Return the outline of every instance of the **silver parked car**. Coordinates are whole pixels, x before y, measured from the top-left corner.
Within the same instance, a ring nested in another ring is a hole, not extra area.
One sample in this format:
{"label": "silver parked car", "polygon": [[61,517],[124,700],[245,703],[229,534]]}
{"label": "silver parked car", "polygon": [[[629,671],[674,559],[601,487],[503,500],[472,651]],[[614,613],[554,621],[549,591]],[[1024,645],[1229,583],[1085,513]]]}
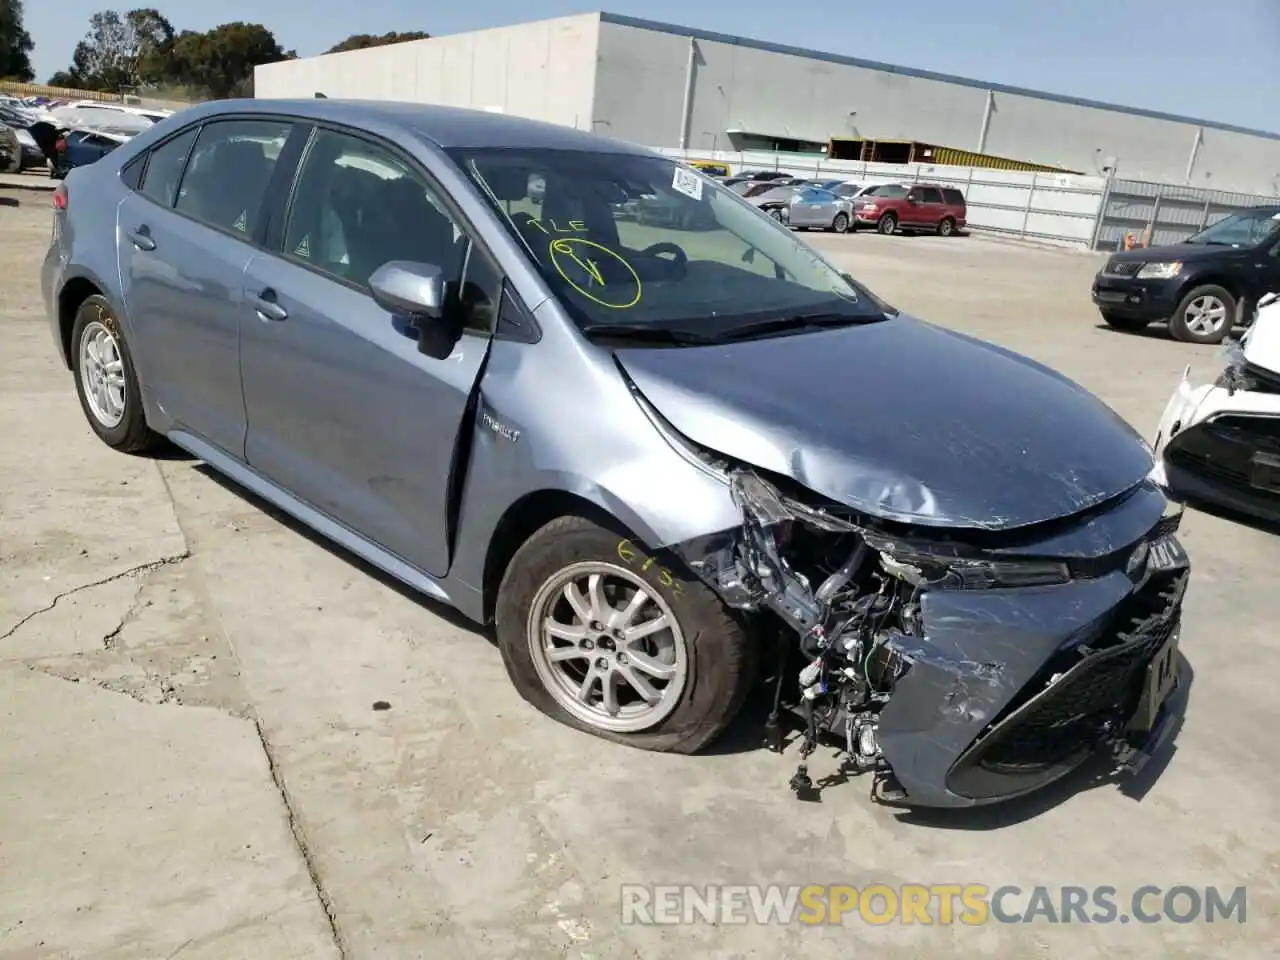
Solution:
{"label": "silver parked car", "polygon": [[[167,439],[358,556],[493,630],[511,679],[525,698],[551,717],[606,738],[653,750],[695,752],[718,738],[759,677],[772,677],[766,739],[779,750],[785,716],[800,724],[801,764],[790,783],[801,796],[814,791],[805,764],[821,738],[836,735],[883,802],[941,806],[986,804],[1044,787],[1102,748],[1133,769],[1175,729],[1179,616],[1189,568],[1146,444],[1102,402],[1040,363],[897,312],[748,202],[665,156],[578,131],[506,116],[422,105],[312,99],[224,101],[195,106],[70,174],[54,193],[54,231],[41,279],[56,351],[71,372],[88,425],[109,447],[138,454]],[[638,198],[657,198],[710,227],[695,232],[620,216]]]}

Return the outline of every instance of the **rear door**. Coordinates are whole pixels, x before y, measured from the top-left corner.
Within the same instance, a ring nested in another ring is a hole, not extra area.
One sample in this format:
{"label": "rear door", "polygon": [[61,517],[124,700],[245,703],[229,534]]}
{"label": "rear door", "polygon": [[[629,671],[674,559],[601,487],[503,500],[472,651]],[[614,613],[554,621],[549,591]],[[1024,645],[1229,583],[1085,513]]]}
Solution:
{"label": "rear door", "polygon": [[[470,398],[484,363],[504,279],[426,171],[391,144],[343,130],[318,128],[304,155],[279,240],[250,264],[244,279],[244,296],[255,306],[241,314],[242,375],[248,424],[246,455],[250,465],[304,501],[422,571],[439,577],[448,571],[448,491]],[[436,265],[463,296],[465,328],[449,357],[439,360],[419,352],[415,327],[406,318],[388,313],[374,302],[366,282],[377,267],[394,259]]]}
{"label": "rear door", "polygon": [[182,131],[152,149],[138,189],[119,207],[119,259],[124,295],[135,335],[132,341],[149,391],[175,424],[235,457],[242,458],[246,424],[239,372],[239,325],[244,314],[253,315],[243,296],[243,276],[264,226],[261,214],[269,178],[292,128],[286,119],[221,119]]}
{"label": "rear door", "polygon": [[921,203],[915,208],[918,217],[917,223],[927,226],[936,226],[941,220],[945,213],[942,194],[940,189],[936,187],[923,187],[919,189]]}

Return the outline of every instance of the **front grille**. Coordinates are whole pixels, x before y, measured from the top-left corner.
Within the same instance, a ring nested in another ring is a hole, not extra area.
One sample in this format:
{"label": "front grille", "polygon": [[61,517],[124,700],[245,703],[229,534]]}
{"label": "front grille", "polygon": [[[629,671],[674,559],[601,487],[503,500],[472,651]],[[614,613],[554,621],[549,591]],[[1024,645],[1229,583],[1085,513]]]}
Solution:
{"label": "front grille", "polygon": [[1131,277],[1136,275],[1142,266],[1142,263],[1130,261],[1109,261],[1104,272],[1108,274],[1120,277]]}
{"label": "front grille", "polygon": [[1142,695],[1149,662],[1179,626],[1182,597],[1188,574],[1183,572],[1159,574],[1127,600],[1097,643],[1062,651],[1042,674],[1026,688],[1030,694],[1015,701],[978,744],[970,762],[994,774],[1013,774],[1030,772],[1067,761],[1071,757],[1091,748],[1111,732],[1124,726],[1137,709]]}

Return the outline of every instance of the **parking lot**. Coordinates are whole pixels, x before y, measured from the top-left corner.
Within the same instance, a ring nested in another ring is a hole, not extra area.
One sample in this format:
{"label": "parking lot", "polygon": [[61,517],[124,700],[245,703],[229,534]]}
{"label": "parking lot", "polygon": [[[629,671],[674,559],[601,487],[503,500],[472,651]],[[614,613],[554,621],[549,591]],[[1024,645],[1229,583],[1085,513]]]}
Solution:
{"label": "parking lot", "polygon": [[[1265,958],[1280,940],[1275,707],[1280,651],[1271,603],[1280,539],[1194,511],[1182,525],[1195,570],[1183,624],[1187,710],[1172,753],[1130,786],[1073,779],[1047,796],[1001,809],[923,817],[871,805],[865,779],[827,788],[821,804],[798,803],[786,786],[797,761],[758,749],[751,714],[709,756],[676,758],[618,747],[551,723],[517,697],[490,642],[444,610],[403,591],[185,459],[138,460],[113,453],[91,435],[51,343],[36,288],[51,215],[47,193],[0,190],[0,477],[0,958],[554,958],[782,958],[1065,957]],[[1028,354],[1078,379],[1149,436],[1183,366],[1213,366],[1214,349],[1107,331],[1088,300],[1096,256],[971,238],[894,237],[809,235],[809,239],[899,308]],[[627,884],[952,884],[1114,887],[1121,903],[1139,887],[1247,888],[1247,922],[899,924],[736,924],[622,925],[619,890]],[[837,761],[821,750],[810,765],[815,777],[834,772]],[[864,417],[853,382],[844,416]]]}

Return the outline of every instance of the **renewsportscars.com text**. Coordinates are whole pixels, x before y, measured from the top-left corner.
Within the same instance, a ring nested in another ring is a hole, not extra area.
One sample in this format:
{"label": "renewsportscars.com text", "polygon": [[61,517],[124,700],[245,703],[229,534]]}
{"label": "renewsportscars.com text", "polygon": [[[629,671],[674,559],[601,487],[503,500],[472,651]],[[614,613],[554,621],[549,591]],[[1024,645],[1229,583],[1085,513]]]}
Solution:
{"label": "renewsportscars.com text", "polygon": [[626,885],[621,887],[621,919],[624,924],[673,925],[701,923],[718,924],[779,924],[838,925],[843,923],[944,925],[1025,924],[1126,924],[1246,922],[1246,888],[1143,885],[1125,894],[1111,886],[997,887],[975,884],[940,884],[872,885],[860,888],[843,885]]}

